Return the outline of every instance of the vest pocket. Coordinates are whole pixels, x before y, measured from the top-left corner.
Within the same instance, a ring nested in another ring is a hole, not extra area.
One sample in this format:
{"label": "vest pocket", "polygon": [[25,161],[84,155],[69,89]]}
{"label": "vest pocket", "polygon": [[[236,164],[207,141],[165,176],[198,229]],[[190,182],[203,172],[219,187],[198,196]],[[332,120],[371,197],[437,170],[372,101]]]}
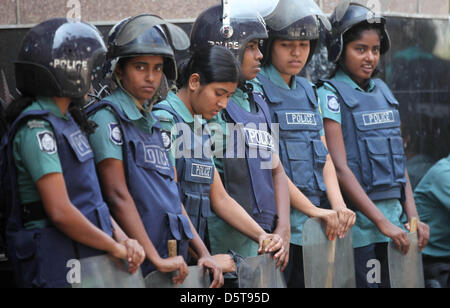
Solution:
{"label": "vest pocket", "polygon": [[181,240],[180,225],[179,227],[178,218],[177,214],[167,213],[167,216],[169,224],[169,228],[172,235],[174,239],[178,240],[177,241]]}
{"label": "vest pocket", "polygon": [[188,218],[182,214],[179,214],[178,217],[179,222],[183,232],[183,240],[189,240],[194,238],[193,234],[191,230]]}
{"label": "vest pocket", "polygon": [[313,179],[313,170],[312,166],[313,164],[311,154],[312,148],[311,150],[312,145],[302,141],[287,141],[285,142],[291,170],[292,180],[295,185],[301,189],[308,189],[310,183]]}
{"label": "vest pocket", "polygon": [[200,219],[201,213],[201,206],[202,201],[200,196],[195,194],[189,193],[185,193],[184,204],[184,206],[190,218],[191,222],[196,230],[199,230]]}
{"label": "vest pocket", "polygon": [[12,239],[11,239],[14,244],[15,251],[15,255],[18,261],[17,267],[20,274],[20,278],[22,285],[21,287],[29,288],[34,287],[41,287],[45,285],[45,281],[41,277],[41,265],[39,261],[38,249],[40,238],[40,231],[34,230],[22,230],[14,234]]}
{"label": "vest pocket", "polygon": [[207,217],[211,216],[210,204],[209,195],[203,194],[200,195],[198,194],[186,192],[184,195],[184,204],[185,208],[194,227],[197,231],[202,239],[204,239]]}
{"label": "vest pocket", "polygon": [[167,213],[167,215],[169,223],[169,228],[172,235],[174,239],[178,241],[182,240],[191,239],[193,238],[193,235],[191,231],[189,222],[187,218],[182,214],[179,214]]}
{"label": "vest pocket", "polygon": [[95,210],[98,221],[97,225],[101,228],[103,232],[107,233],[108,235],[112,237],[112,233],[113,228],[109,210],[105,203],[103,205],[99,207]]}
{"label": "vest pocket", "polygon": [[312,142],[314,150],[314,172],[315,178],[317,182],[317,187],[318,187],[320,191],[326,191],[326,187],[324,181],[323,170],[326,163],[328,152],[325,146],[321,140],[313,140]]}
{"label": "vest pocket", "polygon": [[[371,171],[371,180],[367,182],[370,183],[375,187],[378,186],[390,186],[392,179],[392,170],[391,166],[390,157],[389,142],[387,138],[380,138],[374,137],[365,139],[367,147],[368,153],[369,162]],[[363,172],[363,178],[367,177],[366,176],[365,172]]]}
{"label": "vest pocket", "polygon": [[391,148],[393,163],[393,167],[394,175],[395,182],[402,183],[406,183],[405,171],[406,167],[406,158],[404,154],[403,143],[403,141],[401,137],[391,137],[393,138],[389,138],[389,140]]}
{"label": "vest pocket", "polygon": [[207,220],[212,214],[210,206],[210,202],[209,193],[208,195],[204,194],[202,194],[201,207],[201,218],[199,222],[199,233],[201,238],[205,241],[206,232],[207,224]]}
{"label": "vest pocket", "polygon": [[51,227],[42,230],[40,241],[39,253],[42,265],[42,278],[46,283],[46,287],[69,287],[67,280],[67,274],[70,270],[67,266],[67,262],[72,259],[79,259],[74,249],[74,242],[56,228]]}

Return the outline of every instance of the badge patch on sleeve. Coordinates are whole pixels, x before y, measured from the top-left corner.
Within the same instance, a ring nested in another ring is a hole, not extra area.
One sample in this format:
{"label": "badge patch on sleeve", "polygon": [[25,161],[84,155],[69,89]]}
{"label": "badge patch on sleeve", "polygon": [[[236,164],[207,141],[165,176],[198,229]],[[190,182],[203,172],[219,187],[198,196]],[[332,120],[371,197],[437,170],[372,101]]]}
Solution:
{"label": "badge patch on sleeve", "polygon": [[56,141],[52,132],[48,131],[43,131],[36,134],[39,144],[40,150],[44,152],[49,154],[53,154],[57,152],[57,148]]}
{"label": "badge patch on sleeve", "polygon": [[171,136],[171,132],[164,130],[162,130],[161,133],[164,146],[166,150],[170,150],[171,146],[171,141],[172,143]]}
{"label": "badge patch on sleeve", "polygon": [[338,101],[337,97],[333,95],[327,95],[327,106],[328,110],[329,110],[334,113],[339,113],[340,111],[340,104]]}
{"label": "badge patch on sleeve", "polygon": [[122,145],[123,143],[122,133],[121,131],[118,123],[111,123],[109,124],[110,134],[110,138],[113,143],[117,145]]}

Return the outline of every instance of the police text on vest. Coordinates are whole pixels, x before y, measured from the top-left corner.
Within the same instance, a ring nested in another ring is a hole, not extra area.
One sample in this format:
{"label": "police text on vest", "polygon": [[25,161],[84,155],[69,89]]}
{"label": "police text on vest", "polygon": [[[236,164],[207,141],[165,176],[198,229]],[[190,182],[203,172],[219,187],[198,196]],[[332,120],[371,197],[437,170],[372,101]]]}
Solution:
{"label": "police text on vest", "polygon": [[381,124],[390,123],[394,123],[395,121],[394,115],[393,111],[381,111],[383,112],[366,113],[362,115],[364,124],[366,126]]}

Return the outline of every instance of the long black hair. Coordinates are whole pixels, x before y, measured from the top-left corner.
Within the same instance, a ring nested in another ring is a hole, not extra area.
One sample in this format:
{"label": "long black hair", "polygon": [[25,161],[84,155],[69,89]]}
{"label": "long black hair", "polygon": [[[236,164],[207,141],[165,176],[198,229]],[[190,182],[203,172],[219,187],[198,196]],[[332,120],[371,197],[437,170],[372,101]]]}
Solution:
{"label": "long black hair", "polygon": [[239,63],[231,51],[223,47],[212,45],[211,46],[197,50],[187,59],[180,64],[178,69],[179,75],[177,82],[177,87],[180,89],[187,86],[191,75],[195,73],[199,74],[200,78],[200,84],[204,85],[215,82],[235,82],[239,84],[242,82],[242,76]]}

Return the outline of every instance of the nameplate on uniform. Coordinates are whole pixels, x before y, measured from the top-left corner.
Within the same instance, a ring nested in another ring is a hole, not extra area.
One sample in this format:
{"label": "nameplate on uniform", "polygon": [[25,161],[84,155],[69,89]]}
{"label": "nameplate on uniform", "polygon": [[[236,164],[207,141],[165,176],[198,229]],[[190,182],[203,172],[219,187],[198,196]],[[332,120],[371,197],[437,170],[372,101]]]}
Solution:
{"label": "nameplate on uniform", "polygon": [[196,163],[192,163],[191,170],[191,176],[194,177],[198,177],[208,179],[210,179],[212,176],[213,167],[209,165],[198,164]]}
{"label": "nameplate on uniform", "polygon": [[80,131],[79,131],[70,135],[70,139],[73,146],[80,156],[84,156],[90,153],[92,153],[92,150],[88,141],[85,135]]}
{"label": "nameplate on uniform", "polygon": [[158,146],[156,145],[145,145],[145,162],[152,164],[158,167],[159,168],[166,169],[170,169],[170,165],[166,149]]}
{"label": "nameplate on uniform", "polygon": [[316,118],[314,113],[302,113],[299,112],[295,113],[286,113],[286,120],[288,125],[307,125],[316,126],[317,124]]}
{"label": "nameplate on uniform", "polygon": [[395,123],[395,119],[393,111],[381,111],[383,112],[364,113],[362,114],[364,125],[367,126],[383,124],[391,123]]}
{"label": "nameplate on uniform", "polygon": [[253,147],[264,148],[270,150],[275,150],[274,140],[271,134],[266,131],[249,128],[244,128],[245,133],[247,142],[249,146]]}

